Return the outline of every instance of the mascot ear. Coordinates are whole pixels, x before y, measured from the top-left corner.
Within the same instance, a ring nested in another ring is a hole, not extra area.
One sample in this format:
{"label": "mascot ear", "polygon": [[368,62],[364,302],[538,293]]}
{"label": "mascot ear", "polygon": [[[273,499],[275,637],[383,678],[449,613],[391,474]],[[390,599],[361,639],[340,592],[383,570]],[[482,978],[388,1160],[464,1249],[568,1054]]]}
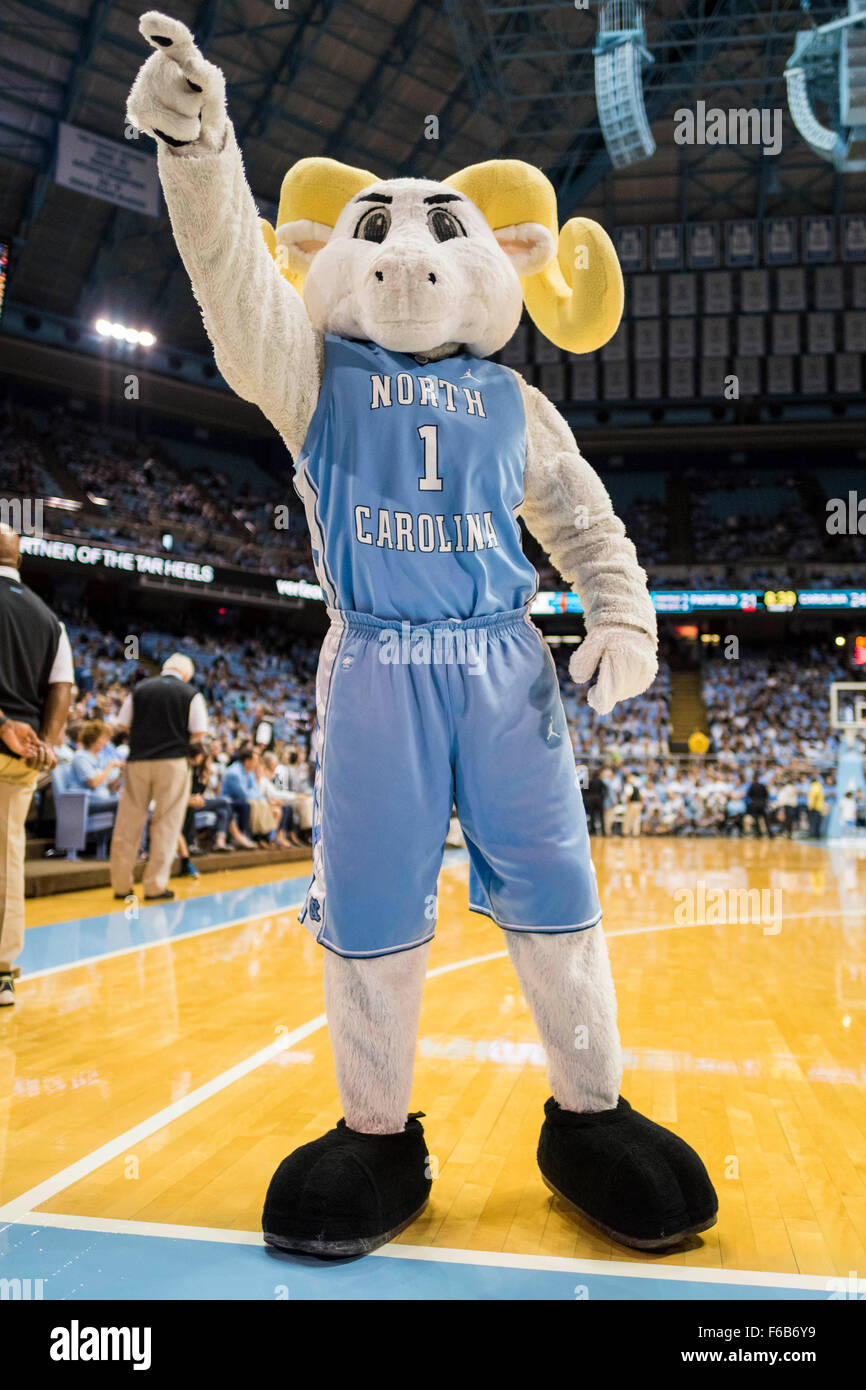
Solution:
{"label": "mascot ear", "polygon": [[[573,218],[559,231],[555,191],[540,169],[518,160],[493,160],[471,166],[444,180],[475,203],[512,259],[522,283],[525,306],[539,329],[551,342],[572,353],[591,353],[604,345],[615,334],[623,311],[624,291],[622,275],[615,249],[606,232],[597,223],[581,218]],[[543,253],[539,229],[547,233],[556,254]],[[528,257],[523,268],[515,253]]]}
{"label": "mascot ear", "polygon": [[281,271],[298,292],[302,292],[303,280],[316,253],[326,245],[341,211],[350,199],[377,182],[376,176],[368,171],[348,166],[325,157],[313,157],[300,160],[287,172],[282,183],[276,231],[263,222],[265,240]]}
{"label": "mascot ear", "polygon": [[289,269],[303,276],[317,253],[325,246],[330,238],[333,228],[325,224],[306,219],[278,224],[275,234],[277,257],[282,249]]}
{"label": "mascot ear", "polygon": [[539,272],[553,259],[557,249],[557,243],[551,231],[540,223],[527,222],[495,229],[494,236],[508,256],[518,275],[521,279]]}

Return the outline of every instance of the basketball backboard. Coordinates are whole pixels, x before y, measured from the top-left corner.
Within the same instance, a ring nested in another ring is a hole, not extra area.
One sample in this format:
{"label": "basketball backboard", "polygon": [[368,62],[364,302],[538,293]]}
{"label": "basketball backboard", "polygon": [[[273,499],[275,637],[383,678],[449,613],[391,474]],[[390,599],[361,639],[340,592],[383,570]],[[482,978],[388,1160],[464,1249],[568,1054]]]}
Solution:
{"label": "basketball backboard", "polygon": [[838,730],[859,731],[866,735],[866,682],[833,682],[830,686],[830,726]]}

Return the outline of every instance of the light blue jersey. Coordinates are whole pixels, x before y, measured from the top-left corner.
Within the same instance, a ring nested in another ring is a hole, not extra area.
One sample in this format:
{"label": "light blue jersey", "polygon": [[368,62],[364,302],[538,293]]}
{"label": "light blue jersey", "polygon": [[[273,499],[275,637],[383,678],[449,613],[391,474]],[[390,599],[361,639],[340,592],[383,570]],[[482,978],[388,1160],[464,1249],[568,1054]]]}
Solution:
{"label": "light blue jersey", "polygon": [[572,749],[551,654],[527,617],[537,578],[522,549],[516,514],[523,500],[526,423],[519,381],[503,366],[462,354],[433,363],[363,342],[326,335],[322,391],[296,467],[296,487],[306,506],[316,568],[332,616],[318,668],[312,880],[300,919],[324,946],[345,957],[373,957],[413,948],[429,940],[435,927],[437,881],[452,809],[456,805],[470,857],[470,906],[512,932],[573,932],[596,925],[601,914]]}
{"label": "light blue jersey", "polygon": [[319,398],[296,468],[295,485],[306,509],[316,570],[330,608],[422,623],[444,618],[468,619],[521,609],[534,597],[536,572],[523,553],[516,513],[522,503],[526,424],[519,382],[508,368],[464,353],[432,363],[373,344],[325,334],[324,374]]}

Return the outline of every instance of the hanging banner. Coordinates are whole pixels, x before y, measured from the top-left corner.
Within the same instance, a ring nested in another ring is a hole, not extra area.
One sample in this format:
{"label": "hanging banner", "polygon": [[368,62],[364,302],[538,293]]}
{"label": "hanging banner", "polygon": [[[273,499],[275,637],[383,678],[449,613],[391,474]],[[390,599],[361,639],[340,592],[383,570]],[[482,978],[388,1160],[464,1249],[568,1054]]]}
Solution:
{"label": "hanging banner", "polygon": [[646,229],[641,226],[616,228],[613,239],[623,272],[640,271],[645,268],[646,254]]}
{"label": "hanging banner", "polygon": [[803,261],[811,264],[832,262],[835,258],[835,219],[830,216],[810,216],[802,218]]}
{"label": "hanging banner", "polygon": [[719,265],[719,223],[696,223],[688,227],[688,264],[690,269],[715,268]]}
{"label": "hanging banner", "polygon": [[789,265],[795,263],[797,259],[795,221],[793,217],[769,218],[764,223],[765,263],[769,265]]}
{"label": "hanging banner", "polygon": [[842,259],[849,262],[866,260],[866,215],[858,214],[851,214],[842,217]]}
{"label": "hanging banner", "polygon": [[725,232],[726,266],[731,267],[756,267],[759,259],[757,224],[754,220],[736,220],[725,222]]}
{"label": "hanging banner", "polygon": [[123,142],[113,141],[61,121],[55,175],[55,181],[60,185],[133,211],[156,217],[160,214],[160,190],[156,157],[137,147],[135,141]]}
{"label": "hanging banner", "polygon": [[682,268],[683,260],[683,251],[682,228],[680,224],[654,225],[651,230],[651,264],[653,270],[678,270]]}

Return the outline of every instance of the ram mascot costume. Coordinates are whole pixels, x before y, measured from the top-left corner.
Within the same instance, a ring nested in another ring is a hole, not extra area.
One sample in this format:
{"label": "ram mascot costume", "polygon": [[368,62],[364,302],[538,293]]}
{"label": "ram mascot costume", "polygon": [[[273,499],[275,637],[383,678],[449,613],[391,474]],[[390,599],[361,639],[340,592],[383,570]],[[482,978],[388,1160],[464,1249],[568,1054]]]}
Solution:
{"label": "ram mascot costume", "polygon": [[324,158],[301,159],[284,176],[276,229],[260,221],[226,109],[225,81],[180,22],[149,11],[139,27],[154,49],[129,94],[128,120],[157,141],[159,170],[174,233],[223,376],[239,395],[259,406],[289,448],[330,619],[318,669],[313,875],[301,917],[323,947],[326,1013],[344,1117],[326,1134],[288,1155],[271,1180],[262,1215],[265,1241],[282,1249],[335,1258],[372,1251],[409,1225],[429,1201],[430,1165],[419,1114],[409,1114],[419,1009],[435,918],[437,878],[455,804],[470,858],[470,907],[499,926],[545,1050],[550,1083],[538,1148],[538,1164],[547,1187],[619,1243],[659,1249],[715,1224],[718,1200],[700,1158],[683,1140],[637,1112],[620,1096],[621,1058],[614,993],[581,796],[553,660],[527,613],[538,580],[521,547],[518,515],[583,599],[587,633],[569,668],[600,715],[648,688],[657,671],[657,629],[645,574],[603,487],[552,404],[511,369],[488,360],[512,337],[525,307],[542,333],[570,353],[594,352],[614,335],[622,313],[623,281],[613,245],[598,224],[577,218],[558,231],[554,190],[538,169],[512,159],[479,163],[444,180],[389,179]]}

